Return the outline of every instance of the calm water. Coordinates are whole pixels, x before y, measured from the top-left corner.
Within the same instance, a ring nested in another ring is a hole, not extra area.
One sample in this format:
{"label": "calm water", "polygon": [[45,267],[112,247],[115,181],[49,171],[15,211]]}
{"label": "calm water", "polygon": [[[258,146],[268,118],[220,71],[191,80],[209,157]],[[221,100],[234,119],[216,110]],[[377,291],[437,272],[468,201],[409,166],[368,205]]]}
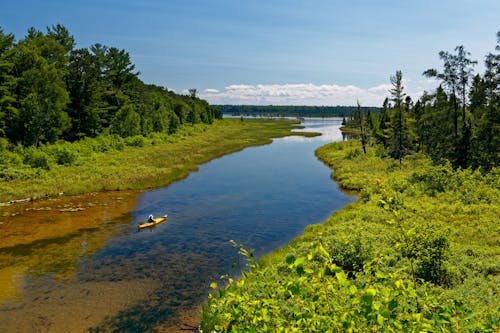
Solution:
{"label": "calm water", "polygon": [[[209,284],[223,274],[230,272],[232,264],[239,261],[236,251],[228,240],[234,240],[255,251],[257,256],[273,251],[302,233],[305,226],[323,221],[334,211],[355,199],[339,191],[337,186],[330,178],[331,171],[314,157],[314,150],[327,142],[342,140],[339,119],[306,119],[303,123],[307,130],[322,132],[323,136],[313,138],[293,137],[277,139],[270,145],[252,148],[214,160],[202,166],[187,178],[162,189],[146,192],[140,195],[128,212],[111,219],[105,226],[80,231],[74,235],[75,241],[71,249],[80,248],[80,254],[45,268],[32,264],[38,271],[32,274],[17,274],[21,290],[18,299],[0,303],[0,332],[49,331],[58,332],[91,329],[95,331],[171,331],[197,325],[196,311],[209,291]],[[36,245],[45,253],[51,249],[56,257],[67,248],[68,239],[52,243],[10,248],[4,251],[13,262],[24,256],[34,256]],[[168,213],[169,220],[150,231],[137,232],[136,225],[151,213],[158,216]],[[91,250],[85,250],[95,237],[103,240]],[[60,276],[57,267],[71,267],[70,273]]]}

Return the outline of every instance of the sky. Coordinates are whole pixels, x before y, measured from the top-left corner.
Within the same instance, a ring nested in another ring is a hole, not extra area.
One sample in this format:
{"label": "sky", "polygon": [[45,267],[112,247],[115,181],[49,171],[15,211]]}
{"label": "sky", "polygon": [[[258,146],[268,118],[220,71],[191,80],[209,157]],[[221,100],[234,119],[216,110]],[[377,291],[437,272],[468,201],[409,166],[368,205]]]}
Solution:
{"label": "sky", "polygon": [[442,69],[442,63],[437,53],[442,50],[453,52],[456,45],[463,45],[471,54],[471,58],[479,61],[475,72],[482,72],[484,56],[496,46],[496,32],[500,30],[500,1],[496,0],[307,0],[105,0],[19,0],[11,1],[5,0],[0,7],[0,27],[7,33],[12,33],[21,40],[30,26],[45,31],[46,27],[60,23],[66,27],[75,38],[78,48],[98,43],[126,50],[144,82],[160,85],[183,94],[190,88],[198,89],[199,96],[214,104],[309,105],[355,105],[358,100],[364,106],[381,106],[390,86],[390,77],[397,69],[402,71],[407,94],[417,99],[425,90],[431,91],[437,83],[422,76],[422,72],[430,68]]}

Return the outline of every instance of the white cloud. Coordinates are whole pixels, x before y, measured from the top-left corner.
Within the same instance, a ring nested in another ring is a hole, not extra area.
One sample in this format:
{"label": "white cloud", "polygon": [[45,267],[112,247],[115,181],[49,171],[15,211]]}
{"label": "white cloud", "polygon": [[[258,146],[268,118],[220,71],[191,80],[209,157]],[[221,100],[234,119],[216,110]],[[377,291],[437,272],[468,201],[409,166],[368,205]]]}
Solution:
{"label": "white cloud", "polygon": [[[358,99],[362,106],[378,106],[382,105],[383,101],[389,94],[388,90],[392,87],[390,84],[383,84],[372,87],[366,89],[351,85],[344,86],[334,85],[317,85],[309,83],[305,84],[261,84],[253,85],[239,84],[226,86],[223,90],[211,89],[205,89],[200,97],[205,99],[212,104],[244,104],[267,105],[271,104],[276,105],[355,105]],[[414,98],[419,96],[420,92],[408,93]]]}

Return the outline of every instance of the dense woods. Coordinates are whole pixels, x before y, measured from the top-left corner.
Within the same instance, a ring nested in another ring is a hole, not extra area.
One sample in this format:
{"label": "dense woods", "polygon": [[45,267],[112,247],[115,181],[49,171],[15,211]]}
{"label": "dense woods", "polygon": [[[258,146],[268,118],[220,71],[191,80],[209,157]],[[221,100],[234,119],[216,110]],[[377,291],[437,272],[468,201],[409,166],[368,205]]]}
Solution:
{"label": "dense woods", "polygon": [[430,69],[423,72],[424,76],[439,80],[439,87],[433,92],[426,92],[418,101],[413,101],[404,91],[402,71],[398,71],[390,78],[393,87],[390,91],[390,96],[386,98],[379,113],[371,113],[359,108],[346,123],[348,127],[361,129],[364,125],[370,129],[364,134],[383,146],[385,153],[398,160],[406,155],[419,151],[425,152],[436,162],[449,161],[454,167],[469,168],[480,168],[487,170],[499,165],[500,159],[500,77],[500,31],[497,35],[497,45],[494,52],[485,56],[484,64],[485,70],[482,74],[474,73],[474,67],[478,62],[470,58],[470,53],[462,46],[457,46],[453,52],[442,51],[438,54],[443,63],[442,70]]}
{"label": "dense woods", "polygon": [[[234,115],[254,116],[258,115],[271,116],[276,116],[281,117],[281,116],[304,117],[312,116],[317,117],[347,117],[352,115],[357,109],[355,106],[316,106],[268,105],[215,105],[215,107],[224,113]],[[379,110],[379,108],[373,107],[362,107],[361,109],[365,112],[375,112]]]}
{"label": "dense woods", "polygon": [[23,39],[16,41],[13,35],[5,32],[0,27],[0,142],[3,149],[17,145],[38,147],[41,143],[51,143],[61,140],[73,141],[88,137],[95,137],[102,133],[127,137],[155,132],[173,134],[182,123],[211,123],[214,118],[221,117],[221,113],[206,102],[193,96],[178,95],[162,87],[143,83],[139,78],[139,74],[126,51],[96,43],[88,48],[77,48],[74,38],[63,25],[48,27],[45,33],[31,27]]}

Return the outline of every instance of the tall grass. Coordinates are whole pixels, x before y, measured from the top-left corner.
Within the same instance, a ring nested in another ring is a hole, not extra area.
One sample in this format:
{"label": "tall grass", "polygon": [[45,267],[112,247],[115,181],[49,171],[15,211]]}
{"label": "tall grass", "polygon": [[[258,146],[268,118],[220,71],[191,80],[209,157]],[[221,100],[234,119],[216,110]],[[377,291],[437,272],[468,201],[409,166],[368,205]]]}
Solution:
{"label": "tall grass", "polygon": [[290,130],[296,126],[291,121],[265,120],[245,120],[225,119],[215,121],[212,125],[200,124],[183,126],[173,135],[153,133],[147,137],[137,136],[124,139],[114,135],[103,136],[93,139],[88,138],[74,143],[63,142],[52,145],[42,146],[38,149],[18,147],[7,147],[6,142],[0,142],[0,202],[23,198],[39,197],[63,192],[71,195],[97,191],[139,189],[163,186],[188,175],[190,171],[196,170],[198,165],[214,158],[252,146],[270,143],[272,138],[292,135]]}

